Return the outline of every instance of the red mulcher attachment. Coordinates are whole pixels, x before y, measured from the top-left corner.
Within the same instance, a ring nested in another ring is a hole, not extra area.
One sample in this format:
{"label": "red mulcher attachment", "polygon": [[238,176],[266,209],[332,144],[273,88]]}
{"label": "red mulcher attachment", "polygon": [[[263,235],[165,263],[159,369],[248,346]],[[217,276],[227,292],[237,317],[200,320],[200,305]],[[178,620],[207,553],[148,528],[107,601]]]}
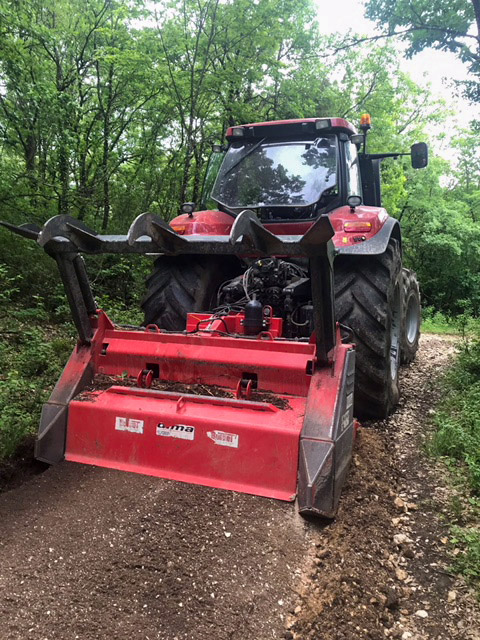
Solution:
{"label": "red mulcher attachment", "polygon": [[[64,216],[53,217],[41,230],[29,224],[9,229],[37,241],[57,261],[80,339],[48,402],[44,405],[36,446],[36,457],[49,463],[68,460],[286,500],[298,499],[300,512],[333,517],[351,457],[354,434],[353,415],[354,353],[353,345],[343,344],[334,323],[332,289],[333,230],[328,217],[322,215],[304,236],[276,236],[265,229],[251,211],[238,215],[229,236],[178,236],[164,220],[149,213],[137,217],[127,236],[100,236],[75,219]],[[164,332],[155,326],[130,330],[117,328],[95,304],[79,251],[90,253],[234,254],[241,256],[304,256],[309,257],[315,332],[309,341],[282,338],[282,318],[264,317],[264,330],[253,336],[245,334],[242,313],[233,313],[220,318],[207,314],[189,314],[186,332]]]}

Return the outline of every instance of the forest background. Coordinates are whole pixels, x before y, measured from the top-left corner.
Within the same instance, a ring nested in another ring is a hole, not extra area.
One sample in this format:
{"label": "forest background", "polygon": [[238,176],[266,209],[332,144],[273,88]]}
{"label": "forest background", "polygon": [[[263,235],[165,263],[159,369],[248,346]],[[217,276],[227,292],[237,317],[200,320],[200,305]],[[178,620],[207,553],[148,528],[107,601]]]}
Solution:
{"label": "forest background", "polygon": [[[433,153],[428,170],[413,172],[406,163],[387,161],[383,165],[384,199],[388,211],[401,220],[405,237],[405,262],[419,274],[425,305],[448,315],[466,312],[477,316],[480,310],[480,161],[476,144],[479,122],[464,123],[464,129],[451,129],[452,109],[400,70],[398,51],[392,39],[362,38],[352,34],[320,35],[316,7],[308,0],[208,0],[146,3],[109,0],[23,0],[19,2],[0,2],[0,206],[3,219],[12,223],[31,222],[41,224],[56,213],[67,213],[102,231],[125,232],[137,214],[149,210],[171,219],[184,201],[198,202],[211,144],[221,142],[227,126],[243,122],[331,114],[357,122],[362,111],[372,113],[374,125],[370,138],[370,151],[406,151],[413,141],[429,141]],[[2,232],[0,251],[0,287],[31,308],[35,306],[57,315],[64,310],[63,297],[50,261],[33,246]],[[116,306],[130,307],[141,297],[146,264],[107,257],[93,265],[96,294],[114,299]],[[392,21],[391,7],[402,3],[371,1],[366,6],[371,17],[383,23],[389,34],[398,31],[411,40],[408,53],[437,42],[426,42],[414,24],[405,25],[405,11],[397,7],[404,24]],[[460,48],[459,33],[468,34],[474,5],[464,0],[463,25],[457,18],[453,35],[451,16],[439,16],[444,20],[441,47]],[[451,89],[476,99],[477,84],[473,81]],[[448,138],[452,161],[434,153]],[[457,16],[458,6],[448,11]],[[462,45],[458,55],[467,56]]]}
{"label": "forest background", "polygon": [[[429,169],[415,172],[403,162],[385,161],[383,167],[385,208],[401,220],[405,238],[405,262],[419,274],[425,306],[448,315],[480,313],[480,160],[476,143],[480,122],[464,123],[464,128],[452,128],[452,108],[402,72],[394,38],[365,38],[351,34],[320,34],[317,9],[309,0],[185,0],[179,2],[120,2],[113,0],[25,0],[9,2],[0,1],[0,218],[16,224],[28,221],[41,224],[56,213],[68,213],[99,230],[124,233],[137,214],[149,210],[171,219],[183,201],[199,202],[203,177],[212,144],[221,142],[227,126],[250,121],[335,114],[357,123],[362,112],[372,113],[374,126],[370,136],[370,151],[407,151],[412,142],[428,141],[432,150]],[[407,55],[428,45],[454,50],[472,69],[472,80],[451,88],[477,100],[478,45],[468,48],[474,3],[456,1],[438,14],[436,31],[426,23],[423,35],[401,2],[372,0],[366,4],[369,16],[383,25],[383,33],[399,32],[408,45]],[[1,231],[0,258],[0,294],[58,317],[64,310],[63,296],[50,260],[30,244]],[[114,300],[116,307],[132,307],[141,296],[147,263],[107,257],[92,264],[96,295]],[[448,140],[447,159],[435,153]]]}

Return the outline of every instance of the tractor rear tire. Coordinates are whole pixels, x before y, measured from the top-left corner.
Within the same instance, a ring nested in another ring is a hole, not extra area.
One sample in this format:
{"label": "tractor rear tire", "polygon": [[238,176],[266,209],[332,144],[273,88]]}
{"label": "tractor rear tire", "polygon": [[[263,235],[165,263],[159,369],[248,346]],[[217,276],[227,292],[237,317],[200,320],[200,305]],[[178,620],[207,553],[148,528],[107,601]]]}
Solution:
{"label": "tractor rear tire", "polygon": [[352,332],[352,339],[356,346],[356,359],[354,409],[355,416],[362,419],[385,418],[392,411],[399,399],[399,380],[402,286],[401,256],[398,240],[392,238],[384,254],[369,256],[338,256],[334,263],[336,319],[342,324],[349,327]]}
{"label": "tractor rear tire", "polygon": [[415,273],[403,267],[402,272],[402,325],[400,351],[402,364],[409,364],[414,360],[418,349],[420,333],[421,315],[421,309],[419,285]]}
{"label": "tractor rear tire", "polygon": [[141,306],[144,313],[144,325],[155,324],[163,329],[173,331],[183,331],[186,327],[186,317],[189,312],[211,311],[216,305],[216,293],[221,283],[233,276],[234,263],[225,258],[211,256],[203,257],[191,256],[160,256],[155,260],[153,272],[146,281],[147,291],[142,301]]}

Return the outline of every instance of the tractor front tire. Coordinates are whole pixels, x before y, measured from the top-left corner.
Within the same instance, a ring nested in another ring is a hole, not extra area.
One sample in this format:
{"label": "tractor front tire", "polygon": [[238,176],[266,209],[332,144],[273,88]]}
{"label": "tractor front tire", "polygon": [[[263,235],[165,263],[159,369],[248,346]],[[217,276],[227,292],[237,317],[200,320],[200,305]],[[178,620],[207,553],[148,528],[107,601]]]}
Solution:
{"label": "tractor front tire", "polygon": [[183,331],[186,327],[186,317],[189,312],[210,311],[216,306],[216,295],[219,285],[229,278],[233,265],[228,259],[211,256],[160,256],[155,260],[153,272],[146,281],[147,291],[142,301],[141,306],[144,313],[144,325],[155,324],[163,329],[173,331]]}
{"label": "tractor front tire", "polygon": [[392,238],[384,254],[369,256],[340,256],[335,259],[334,266],[336,319],[342,324],[350,328],[352,332],[352,339],[356,346],[356,358],[354,408],[356,417],[364,419],[385,418],[399,401],[399,376],[402,299],[401,291],[402,279],[401,258],[398,240]]}
{"label": "tractor front tire", "polygon": [[403,267],[402,272],[402,321],[400,350],[401,356],[401,363],[406,364],[411,363],[415,358],[418,349],[420,333],[421,315],[421,309],[419,285],[415,273]]}

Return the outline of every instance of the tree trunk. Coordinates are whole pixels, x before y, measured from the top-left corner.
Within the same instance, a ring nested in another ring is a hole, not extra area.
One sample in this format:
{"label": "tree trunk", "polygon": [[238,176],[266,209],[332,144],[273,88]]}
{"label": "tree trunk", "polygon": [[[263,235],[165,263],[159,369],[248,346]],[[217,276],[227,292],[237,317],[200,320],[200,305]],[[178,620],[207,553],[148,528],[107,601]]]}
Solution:
{"label": "tree trunk", "polygon": [[64,136],[62,134],[60,141],[59,162],[60,184],[60,192],[58,204],[58,213],[62,215],[69,213],[69,176],[68,157],[68,153]]}
{"label": "tree trunk", "polygon": [[27,137],[25,147],[25,162],[29,185],[31,192],[31,199],[32,207],[36,210],[38,203],[37,199],[38,187],[38,180],[36,164],[37,146],[37,141],[34,134],[30,133]]}
{"label": "tree trunk", "polygon": [[102,230],[105,231],[108,226],[110,214],[110,200],[109,177],[108,173],[109,163],[109,115],[108,111],[105,115],[104,123],[103,138],[104,136],[103,145],[102,170],[103,198],[103,209]]}

